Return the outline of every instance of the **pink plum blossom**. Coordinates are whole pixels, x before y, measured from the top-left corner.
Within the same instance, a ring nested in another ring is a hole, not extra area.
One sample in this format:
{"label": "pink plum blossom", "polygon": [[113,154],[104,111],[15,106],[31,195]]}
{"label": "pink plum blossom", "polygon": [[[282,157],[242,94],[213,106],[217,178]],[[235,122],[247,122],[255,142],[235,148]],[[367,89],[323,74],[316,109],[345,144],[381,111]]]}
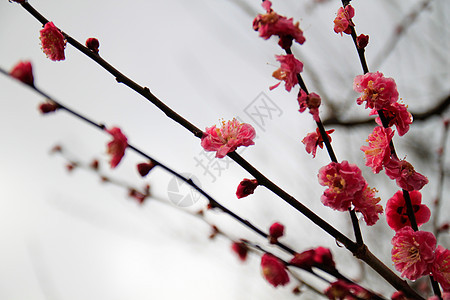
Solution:
{"label": "pink plum blossom", "polygon": [[121,132],[120,128],[114,127],[106,131],[113,137],[113,140],[108,143],[107,146],[107,153],[111,155],[111,160],[110,162],[111,168],[114,168],[119,164],[125,153],[125,151],[128,145],[127,142],[127,137]]}
{"label": "pink plum blossom", "polygon": [[247,146],[254,145],[253,139],[256,135],[255,129],[250,124],[242,123],[235,119],[231,120],[233,121],[222,122],[222,127],[217,129],[215,125],[206,129],[201,139],[201,144],[205,151],[216,151],[216,158],[224,158],[228,153],[235,151],[240,146]]}
{"label": "pink plum blossom", "polygon": [[313,116],[313,118],[316,122],[320,122],[319,113],[318,107],[319,108],[321,104],[321,98],[318,94],[314,93],[306,94],[306,92],[302,89],[300,89],[297,99],[300,107],[299,112],[304,112],[308,107],[310,114],[314,115]]}
{"label": "pink plum blossom", "polygon": [[383,213],[383,209],[381,205],[377,204],[382,200],[378,197],[375,197],[376,189],[370,189],[367,185],[353,197],[352,203],[355,207],[355,211],[362,213],[364,220],[368,226],[372,226],[377,222],[379,218],[379,214]]}
{"label": "pink plum blossom", "polygon": [[306,41],[303,35],[303,31],[299,27],[299,22],[294,24],[292,18],[288,19],[284,16],[280,16],[271,9],[271,2],[267,0],[263,2],[262,6],[266,10],[267,14],[260,14],[254,19],[253,24],[253,29],[259,32],[259,36],[265,39],[269,39],[273,35],[280,36],[279,45],[284,49],[288,49],[291,47],[293,39],[294,40],[301,45]]}
{"label": "pink plum blossom", "polygon": [[40,32],[40,37],[42,48],[47,57],[54,61],[64,60],[65,58],[64,52],[66,44],[65,38],[58,28],[52,22],[48,22]]}
{"label": "pink plum blossom", "polygon": [[[406,226],[411,226],[411,223],[409,219],[407,214],[407,210],[405,200],[403,195],[403,191],[398,191],[387,201],[386,208],[386,219],[388,224],[393,230],[397,231],[402,228]],[[415,217],[418,226],[419,226],[427,222],[430,218],[431,213],[429,208],[425,205],[421,203],[422,194],[418,191],[410,191],[409,194]]]}
{"label": "pink plum blossom", "polygon": [[341,163],[332,162],[319,170],[318,179],[319,177],[319,183],[324,186],[328,186],[321,198],[321,200],[324,205],[340,211],[344,211],[351,207],[352,201],[355,195],[363,190],[366,185],[366,182],[361,174],[361,170],[354,164],[350,164],[346,161],[342,161]]}
{"label": "pink plum blossom", "polygon": [[444,292],[450,292],[450,250],[446,249],[439,245],[435,252],[435,260],[431,267],[431,272],[434,278],[441,286]]}
{"label": "pink plum blossom", "polygon": [[366,108],[369,108],[378,110],[383,109],[397,101],[399,96],[395,82],[392,78],[385,78],[382,73],[378,72],[374,73],[367,73],[363,75],[356,76],[354,80],[353,89],[357,92],[362,93],[361,97],[357,98],[357,104],[360,105],[364,102],[366,102]]}
{"label": "pink plum blossom", "polygon": [[29,61],[25,61],[25,62],[20,61],[20,62],[16,64],[10,72],[9,74],[14,78],[22,82],[31,86],[34,86],[34,79],[32,71],[32,66],[30,62]]}
{"label": "pink plum blossom", "polygon": [[347,5],[345,8],[341,7],[338,9],[337,16],[334,21],[334,30],[336,33],[340,33],[342,37],[342,32],[346,33],[347,34],[351,34],[351,26],[355,26],[351,19],[352,18],[354,17],[355,13],[354,9],[351,5]]}
{"label": "pink plum blossom", "polygon": [[261,264],[262,270],[263,275],[268,282],[275,287],[279,285],[285,286],[290,280],[287,272],[284,263],[274,256],[266,253],[262,256],[261,260]]}
{"label": "pink plum blossom", "polygon": [[414,167],[410,163],[405,160],[399,160],[395,158],[391,158],[389,162],[385,164],[385,171],[387,176],[391,179],[396,180],[396,182],[399,187],[408,191],[419,190],[428,183],[428,179],[423,175],[415,171]]}
{"label": "pink plum blossom", "polygon": [[281,67],[273,72],[272,76],[280,81],[280,83],[270,87],[271,90],[275,88],[283,81],[285,81],[285,89],[289,92],[294,85],[298,84],[297,74],[303,71],[303,63],[296,59],[291,53],[287,55],[276,55],[276,59],[281,63]]}
{"label": "pink plum blossom", "polygon": [[394,133],[390,128],[385,129],[385,128],[381,126],[377,126],[369,136],[367,140],[369,144],[368,146],[363,146],[360,148],[365,154],[366,162],[366,166],[371,167],[374,173],[378,173],[382,170],[385,163],[389,162],[391,152],[390,147],[390,143],[393,137]]}
{"label": "pink plum blossom", "polygon": [[[402,136],[409,131],[410,124],[412,124],[413,119],[411,113],[408,112],[407,107],[403,104],[396,102],[384,107],[383,110],[384,115],[387,120],[389,127],[396,126],[398,134]],[[382,125],[381,119],[378,116],[376,119],[377,124]],[[371,115],[379,114],[376,110],[372,110]]]}
{"label": "pink plum blossom", "polygon": [[391,242],[393,246],[391,253],[393,262],[396,270],[400,271],[402,277],[405,277],[411,280],[415,280],[430,273],[430,266],[433,262],[435,258],[434,251],[436,247],[436,238],[432,233],[423,231],[415,231],[410,227],[406,226],[397,231]]}
{"label": "pink plum blossom", "polygon": [[[302,141],[302,143],[306,145],[305,146],[307,153],[312,153],[313,157],[314,158],[316,154],[317,147],[323,148],[324,141],[320,132],[318,128],[317,127],[315,132],[313,132],[309,133]],[[332,129],[328,131],[326,131],[326,133],[329,141],[331,142],[332,138],[331,140],[330,134],[334,132],[336,130]]]}

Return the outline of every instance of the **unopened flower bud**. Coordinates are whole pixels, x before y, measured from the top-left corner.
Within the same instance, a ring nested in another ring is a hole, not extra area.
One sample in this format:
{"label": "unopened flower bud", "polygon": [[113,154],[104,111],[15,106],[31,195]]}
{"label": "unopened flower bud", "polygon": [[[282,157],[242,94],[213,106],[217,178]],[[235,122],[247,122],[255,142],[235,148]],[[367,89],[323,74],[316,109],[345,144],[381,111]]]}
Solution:
{"label": "unopened flower bud", "polygon": [[26,62],[20,62],[14,66],[12,70],[10,71],[10,75],[18,80],[22,81],[22,82],[31,86],[34,86],[34,80],[32,72],[32,66],[30,62],[28,61],[24,61]]}
{"label": "unopened flower bud", "polygon": [[242,198],[254,193],[254,191],[258,185],[259,185],[257,180],[255,179],[251,180],[249,179],[245,179],[241,181],[237,189],[236,194],[237,198]]}
{"label": "unopened flower bud", "polygon": [[94,38],[88,38],[86,41],[86,47],[95,53],[98,54],[99,50],[99,43],[98,39]]}
{"label": "unopened flower bud", "polygon": [[46,102],[42,103],[39,105],[39,109],[41,113],[45,114],[56,111],[59,107],[59,105],[51,101]]}
{"label": "unopened flower bud", "polygon": [[143,177],[147,175],[152,169],[152,168],[156,165],[152,162],[148,163],[141,163],[137,165],[137,167],[139,174]]}
{"label": "unopened flower bud", "polygon": [[356,41],[358,50],[359,49],[363,49],[368,45],[369,37],[368,35],[361,34],[357,37]]}

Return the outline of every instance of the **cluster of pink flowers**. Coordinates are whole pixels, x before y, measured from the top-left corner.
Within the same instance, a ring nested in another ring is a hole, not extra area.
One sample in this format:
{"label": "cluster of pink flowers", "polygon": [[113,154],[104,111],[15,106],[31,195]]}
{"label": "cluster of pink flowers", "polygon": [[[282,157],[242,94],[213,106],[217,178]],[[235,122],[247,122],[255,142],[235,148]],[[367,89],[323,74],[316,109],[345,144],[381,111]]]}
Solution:
{"label": "cluster of pink flowers", "polygon": [[[431,274],[436,281],[440,284],[445,292],[450,292],[450,251],[440,246],[436,247],[436,238],[432,233],[424,231],[414,231],[411,227],[411,223],[407,213],[406,202],[404,196],[405,191],[398,191],[388,201],[386,208],[386,216],[388,225],[397,232],[391,242],[393,246],[391,253],[393,262],[396,269],[400,272],[402,276],[411,280],[415,280],[423,276]],[[412,190],[409,194],[414,215],[418,226],[427,222],[430,218],[430,209],[425,205],[421,204],[421,192]],[[395,297],[401,299],[402,294]]]}
{"label": "cluster of pink flowers", "polygon": [[[400,136],[402,136],[409,130],[409,126],[412,122],[412,117],[405,105],[397,102],[399,97],[395,81],[391,78],[384,77],[382,73],[378,72],[374,73],[369,73],[355,77],[353,87],[356,92],[363,93],[357,100],[357,105],[366,102],[366,108],[372,109],[370,114],[374,115],[378,114],[378,111],[382,110],[390,128],[395,125]],[[379,125],[382,125],[379,116],[376,120]]]}
{"label": "cluster of pink flowers", "polygon": [[341,7],[338,9],[337,16],[334,21],[334,30],[336,33],[340,33],[342,37],[342,32],[346,33],[347,34],[351,34],[351,27],[355,25],[354,24],[351,19],[353,18],[355,14],[355,10],[354,9],[351,5],[348,5],[344,7]]}
{"label": "cluster of pink flowers", "polygon": [[201,140],[201,144],[205,151],[216,151],[216,158],[224,158],[228,153],[235,151],[240,146],[247,146],[254,145],[253,139],[255,138],[256,134],[255,129],[250,124],[242,123],[235,119],[227,122],[223,121],[221,128],[217,128],[216,125],[206,129]]}
{"label": "cluster of pink flowers", "polygon": [[319,108],[321,104],[321,98],[318,94],[314,93],[305,94],[307,93],[302,89],[300,89],[297,99],[300,107],[299,112],[303,112],[308,108],[311,115],[312,113],[313,118],[316,122],[320,122],[319,113],[318,107]]}
{"label": "cluster of pink flowers", "polygon": [[378,214],[382,213],[383,209],[378,203],[381,198],[375,198],[375,190],[369,188],[366,181],[362,176],[361,171],[355,164],[349,164],[346,160],[340,163],[332,162],[319,170],[318,178],[321,185],[329,187],[324,192],[321,198],[323,204],[339,211],[346,211],[353,205],[356,210],[362,213],[368,226],[375,224],[378,219]]}
{"label": "cluster of pink flowers", "polygon": [[127,137],[123,134],[120,128],[114,127],[108,130],[107,128],[106,130],[113,138],[113,140],[108,143],[107,146],[107,153],[112,156],[111,157],[111,161],[110,162],[111,168],[115,168],[120,162],[125,154],[125,151],[128,145],[127,141]]}
{"label": "cluster of pink flowers", "polygon": [[[316,153],[317,147],[323,148],[324,141],[321,134],[319,129],[317,128],[316,127],[316,131],[308,134],[307,135],[302,141],[302,143],[305,144],[306,152],[312,154],[313,158],[315,157]],[[330,136],[330,134],[334,132],[335,131],[333,128],[332,130],[326,131],[327,136],[329,141],[331,142],[332,140]]]}
{"label": "cluster of pink flowers", "polygon": [[302,45],[305,41],[302,30],[300,30],[299,26],[299,22],[294,24],[292,18],[288,19],[275,13],[271,8],[272,3],[267,0],[262,3],[263,8],[266,10],[266,14],[260,14],[254,19],[253,24],[253,29],[259,32],[259,36],[265,39],[269,39],[273,35],[280,37],[279,44],[283,49],[290,49],[293,40]]}
{"label": "cluster of pink flowers", "polygon": [[40,37],[42,48],[47,57],[54,61],[64,60],[65,56],[64,52],[66,44],[65,38],[58,28],[52,22],[48,22],[40,32]]}
{"label": "cluster of pink flowers", "polygon": [[406,106],[397,102],[399,97],[395,81],[391,78],[385,78],[382,73],[376,72],[357,76],[354,81],[354,90],[363,94],[357,100],[358,104],[366,103],[366,107],[371,109],[370,115],[374,115],[382,113],[386,120],[386,124],[382,124],[381,118],[377,116],[376,121],[381,126],[376,127],[368,139],[369,145],[360,148],[365,153],[367,166],[371,167],[374,173],[378,173],[384,168],[388,177],[396,181],[398,186],[408,191],[419,190],[428,183],[428,179],[423,175],[415,171],[413,166],[405,160],[400,160],[392,156],[390,146],[394,133],[390,128],[395,125],[400,136],[404,135],[409,130],[409,126],[412,122],[412,116],[407,110]]}
{"label": "cluster of pink flowers", "polygon": [[274,256],[266,253],[262,256],[261,261],[262,272],[264,277],[269,283],[275,287],[279,285],[283,286],[290,282],[289,276],[286,270],[286,267],[284,263]]}
{"label": "cluster of pink flowers", "polygon": [[30,62],[28,61],[22,62],[17,63],[12,69],[9,74],[16,79],[22,82],[31,86],[34,86],[34,79],[32,71],[32,66]]}
{"label": "cluster of pink flowers", "polygon": [[280,68],[273,72],[272,76],[280,81],[279,83],[269,88],[272,90],[277,87],[281,84],[281,81],[285,81],[285,89],[289,92],[294,85],[298,84],[297,74],[303,71],[303,63],[296,59],[291,53],[287,55],[276,55],[276,58],[281,64]]}

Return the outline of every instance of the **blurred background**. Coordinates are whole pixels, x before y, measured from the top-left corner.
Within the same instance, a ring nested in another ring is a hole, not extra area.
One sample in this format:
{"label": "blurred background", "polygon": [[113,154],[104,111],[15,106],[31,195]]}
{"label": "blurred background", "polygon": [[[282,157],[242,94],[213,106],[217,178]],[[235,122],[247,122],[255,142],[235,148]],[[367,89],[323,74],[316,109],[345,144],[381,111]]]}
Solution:
{"label": "blurred background", "polygon": [[[272,288],[261,275],[259,255],[253,252],[243,264],[231,250],[231,241],[220,235],[210,240],[211,226],[190,214],[206,208],[207,202],[158,167],[143,180],[134,167],[144,160],[129,150],[116,170],[109,169],[106,147],[110,137],[62,111],[42,116],[37,108],[42,99],[26,87],[2,75],[0,81],[0,236],[0,299],[70,300],[74,299],[317,299],[317,295],[302,286],[300,297],[292,294],[298,283],[293,279],[286,287]],[[257,132],[256,145],[238,151],[252,164],[281,187],[341,231],[353,238],[349,215],[324,207],[319,200],[324,189],[317,181],[318,169],[330,162],[327,153],[320,149],[315,159],[306,152],[301,140],[316,127],[309,113],[298,113],[297,86],[290,94],[281,86],[269,92],[269,87],[279,82],[270,75],[279,67],[274,55],[282,54],[275,37],[265,42],[251,27],[256,14],[264,12],[259,1],[224,0],[214,1],[64,1],[42,0],[29,2],[58,27],[82,43],[91,36],[99,39],[101,56],[125,74],[149,89],[169,106],[201,129],[235,117],[254,126]],[[195,178],[204,189],[221,203],[264,230],[277,220],[286,226],[286,234],[281,240],[299,252],[318,246],[331,247],[339,271],[390,298],[394,289],[311,222],[264,188],[258,188],[252,196],[237,200],[235,194],[238,183],[251,175],[228,159],[219,160],[202,150],[199,140],[129,88],[116,82],[113,77],[69,44],[66,49],[66,61],[51,62],[40,49],[39,32],[41,25],[18,4],[1,1],[0,6],[0,67],[9,70],[20,60],[32,61],[36,86],[67,106],[107,126],[119,126],[132,144],[179,172]],[[444,0],[424,1],[354,1],[356,31],[370,36],[366,55],[370,71],[380,71],[396,80],[402,100],[417,117],[407,135],[393,138],[400,158],[404,157],[431,180],[423,189],[423,202],[433,210],[433,219],[421,229],[431,231],[448,222],[450,154],[439,150],[450,147],[443,124],[450,116],[446,105],[450,91],[449,64],[449,2]],[[303,1],[273,1],[272,9],[299,22],[307,41],[302,45],[294,44],[293,52],[304,64],[303,77],[310,91],[322,95],[321,118],[337,131],[331,136],[337,157],[359,165],[370,186],[378,189],[382,206],[399,188],[382,173],[375,175],[365,165],[361,147],[375,125],[340,125],[368,119],[368,111],[354,103],[357,96],[352,90],[353,77],[363,74],[351,38],[333,33],[333,22],[341,1]],[[245,238],[258,243],[285,259],[290,258],[247,229],[219,211],[207,211],[204,218],[235,240]],[[390,240],[394,234],[382,216],[376,226],[368,227],[361,221],[365,241],[373,253],[390,267]],[[142,191],[148,183],[152,194],[142,205],[129,195],[129,186]],[[87,167],[95,158],[100,162],[99,172],[114,182],[105,182]],[[321,290],[327,285],[299,271],[299,276]],[[450,240],[448,231],[440,234],[438,243],[448,248]],[[62,146],[63,154],[50,151],[56,145]],[[434,204],[439,197],[441,205],[437,215]],[[68,171],[70,161],[80,166]]]}

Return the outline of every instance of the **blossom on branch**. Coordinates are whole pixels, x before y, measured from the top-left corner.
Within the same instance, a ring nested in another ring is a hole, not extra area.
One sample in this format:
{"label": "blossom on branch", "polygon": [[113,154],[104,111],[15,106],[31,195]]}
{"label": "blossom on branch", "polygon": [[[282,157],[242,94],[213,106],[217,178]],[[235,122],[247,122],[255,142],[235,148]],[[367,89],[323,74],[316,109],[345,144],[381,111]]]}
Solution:
{"label": "blossom on branch", "polygon": [[328,186],[321,198],[321,200],[324,205],[340,211],[345,211],[350,208],[355,194],[362,191],[366,185],[366,181],[362,176],[361,171],[356,164],[350,164],[346,161],[342,161],[341,163],[332,162],[326,166],[321,168],[318,175],[319,183],[323,186]]}
{"label": "blossom on branch", "polygon": [[[313,157],[314,158],[316,154],[317,147],[323,148],[324,141],[321,134],[319,129],[317,127],[315,132],[313,132],[309,133],[302,141],[302,143],[306,145],[305,146],[307,153],[311,153]],[[329,141],[331,142],[332,140],[330,136],[330,134],[334,132],[336,130],[332,129],[328,131],[326,131],[326,133]]]}
{"label": "blossom on branch", "polygon": [[299,267],[303,269],[310,270],[313,266],[325,270],[335,270],[335,263],[332,256],[330,249],[318,246],[317,248],[304,251],[301,253],[296,253],[289,263],[294,266]]}
{"label": "blossom on branch", "polygon": [[[403,191],[398,191],[387,201],[386,208],[386,219],[388,224],[393,230],[397,231],[402,228],[406,226],[411,226],[411,223],[408,217],[406,205],[405,200],[403,195]],[[419,226],[427,222],[430,218],[431,213],[429,208],[425,205],[421,203],[422,194],[418,191],[410,191],[409,194],[415,217],[418,226]]]}
{"label": "blossom on branch", "polygon": [[297,74],[303,71],[303,63],[295,58],[291,53],[286,55],[276,55],[276,58],[281,64],[280,68],[273,72],[272,76],[280,81],[279,83],[269,88],[271,90],[277,87],[281,84],[281,81],[285,81],[285,89],[289,92],[294,85],[298,84]]}
{"label": "blossom on branch", "polygon": [[415,231],[410,227],[407,226],[397,231],[391,242],[393,246],[391,253],[395,269],[401,272],[401,276],[405,277],[411,280],[415,280],[421,277],[421,276],[429,274],[431,265],[435,258],[434,251],[436,247],[436,238],[432,233],[423,231]]}
{"label": "blossom on branch", "polygon": [[435,260],[431,267],[431,272],[434,278],[441,286],[444,292],[450,292],[450,250],[446,249],[440,245],[436,248],[435,255]]}
{"label": "blossom on branch", "polygon": [[371,167],[374,173],[378,173],[382,170],[385,163],[389,162],[391,152],[390,147],[390,143],[393,137],[394,133],[390,128],[385,129],[385,128],[381,126],[377,126],[369,136],[367,140],[370,146],[363,146],[359,149],[365,153],[366,162],[366,166]]}
{"label": "blossom on branch", "polygon": [[49,100],[45,102],[40,104],[39,107],[38,107],[41,113],[45,114],[56,111],[60,106],[56,103],[50,100]]}
{"label": "blossom on branch", "polygon": [[99,53],[99,47],[100,45],[98,39],[94,38],[88,38],[86,41],[86,47],[92,51],[97,54]]}
{"label": "blossom on branch", "polygon": [[399,187],[408,191],[419,190],[428,183],[427,177],[415,171],[414,167],[410,163],[405,160],[399,160],[395,158],[391,158],[389,162],[385,164],[385,171],[387,176],[391,179],[396,180],[396,182]]}
{"label": "blossom on branch", "polygon": [[357,37],[356,42],[358,50],[359,49],[363,49],[367,46],[369,41],[369,36],[367,35],[361,34]]}
{"label": "blossom on branch", "polygon": [[[407,107],[403,104],[395,102],[391,104],[386,106],[382,110],[384,115],[387,120],[389,127],[396,126],[398,134],[402,136],[409,131],[409,126],[413,121],[411,113],[408,112]],[[383,125],[379,116],[376,119],[377,124]],[[375,115],[379,112],[374,109],[369,115]]]}
{"label": "blossom on branch", "polygon": [[244,123],[240,124],[238,120],[234,119],[232,121],[222,122],[222,128],[216,128],[216,125],[206,129],[201,139],[201,144],[205,151],[216,151],[216,158],[224,158],[228,153],[235,151],[240,146],[247,146],[254,145],[253,139],[256,135],[255,129],[250,124]]}
{"label": "blossom on branch", "polygon": [[283,225],[280,223],[276,222],[272,224],[269,229],[269,240],[271,244],[274,244],[278,242],[278,238],[282,237],[284,234],[284,225]]}
{"label": "blossom on branch", "polygon": [[146,176],[155,166],[156,165],[152,162],[148,162],[150,163],[141,163],[137,165],[137,169],[139,173],[142,177]]}
{"label": "blossom on branch", "polygon": [[239,199],[247,196],[254,193],[254,191],[259,184],[257,180],[256,179],[250,180],[252,179],[243,179],[240,183],[237,189],[236,194],[237,198]]}
{"label": "blossom on branch", "polygon": [[303,31],[299,27],[299,22],[294,24],[292,18],[288,19],[275,13],[271,8],[272,3],[267,0],[262,3],[263,8],[266,10],[267,14],[260,14],[254,19],[253,24],[253,29],[259,32],[259,36],[267,40],[273,35],[280,36],[279,44],[282,48],[287,50],[291,47],[293,39],[294,40],[301,45],[306,41],[303,35]]}
{"label": "blossom on branch", "polygon": [[366,108],[369,108],[378,110],[383,109],[391,105],[398,100],[399,95],[397,89],[395,81],[391,78],[385,78],[382,73],[378,72],[374,73],[367,73],[363,75],[356,76],[353,85],[353,89],[357,92],[362,93],[361,97],[357,98],[357,104],[360,105],[364,102],[366,102]]}
{"label": "blossom on branch", "polygon": [[113,140],[108,143],[107,146],[107,153],[111,155],[111,160],[110,162],[111,168],[114,168],[119,164],[125,153],[125,151],[128,145],[127,141],[127,137],[121,132],[120,128],[114,127],[110,129],[106,129],[106,133],[107,131],[113,138]]}
{"label": "blossom on branch", "polygon": [[289,276],[286,270],[284,263],[274,256],[266,253],[262,256],[261,260],[261,264],[262,270],[263,275],[268,282],[275,287],[279,285],[285,286],[290,280]]}
{"label": "blossom on branch", "polygon": [[54,61],[64,60],[65,58],[64,52],[66,44],[65,38],[58,28],[52,22],[48,22],[40,32],[40,37],[42,48],[47,57]]}
{"label": "blossom on branch", "polygon": [[346,281],[339,279],[331,284],[323,293],[330,299],[368,299],[366,300],[372,299],[371,293],[366,290],[358,285],[346,282]]}
{"label": "blossom on branch", "polygon": [[379,203],[382,199],[379,197],[375,197],[376,189],[372,189],[368,187],[367,182],[366,185],[360,192],[356,193],[351,203],[355,206],[355,211],[363,214],[364,220],[368,226],[372,226],[377,222],[379,218],[379,214],[383,213],[383,208]]}
{"label": "blossom on branch", "polygon": [[318,108],[320,107],[321,103],[321,98],[318,94],[314,93],[306,94],[306,92],[302,89],[300,89],[297,99],[300,107],[299,110],[300,113],[304,112],[308,107],[310,114],[312,114],[315,121],[318,122],[320,121]]}
{"label": "blossom on branch", "polygon": [[345,8],[341,7],[338,9],[337,16],[334,21],[334,30],[336,33],[340,33],[342,37],[342,32],[346,33],[347,34],[351,34],[351,27],[355,26],[351,19],[352,18],[354,17],[355,13],[354,8],[350,5],[345,6]]}
{"label": "blossom on branch", "polygon": [[232,249],[238,256],[241,261],[245,261],[247,257],[248,253],[248,249],[249,250],[247,246],[244,242],[233,242],[232,245]]}
{"label": "blossom on branch", "polygon": [[32,66],[30,62],[29,61],[25,61],[25,62],[20,61],[20,62],[16,64],[10,72],[9,75],[22,82],[31,86],[34,86],[34,79],[32,71]]}

